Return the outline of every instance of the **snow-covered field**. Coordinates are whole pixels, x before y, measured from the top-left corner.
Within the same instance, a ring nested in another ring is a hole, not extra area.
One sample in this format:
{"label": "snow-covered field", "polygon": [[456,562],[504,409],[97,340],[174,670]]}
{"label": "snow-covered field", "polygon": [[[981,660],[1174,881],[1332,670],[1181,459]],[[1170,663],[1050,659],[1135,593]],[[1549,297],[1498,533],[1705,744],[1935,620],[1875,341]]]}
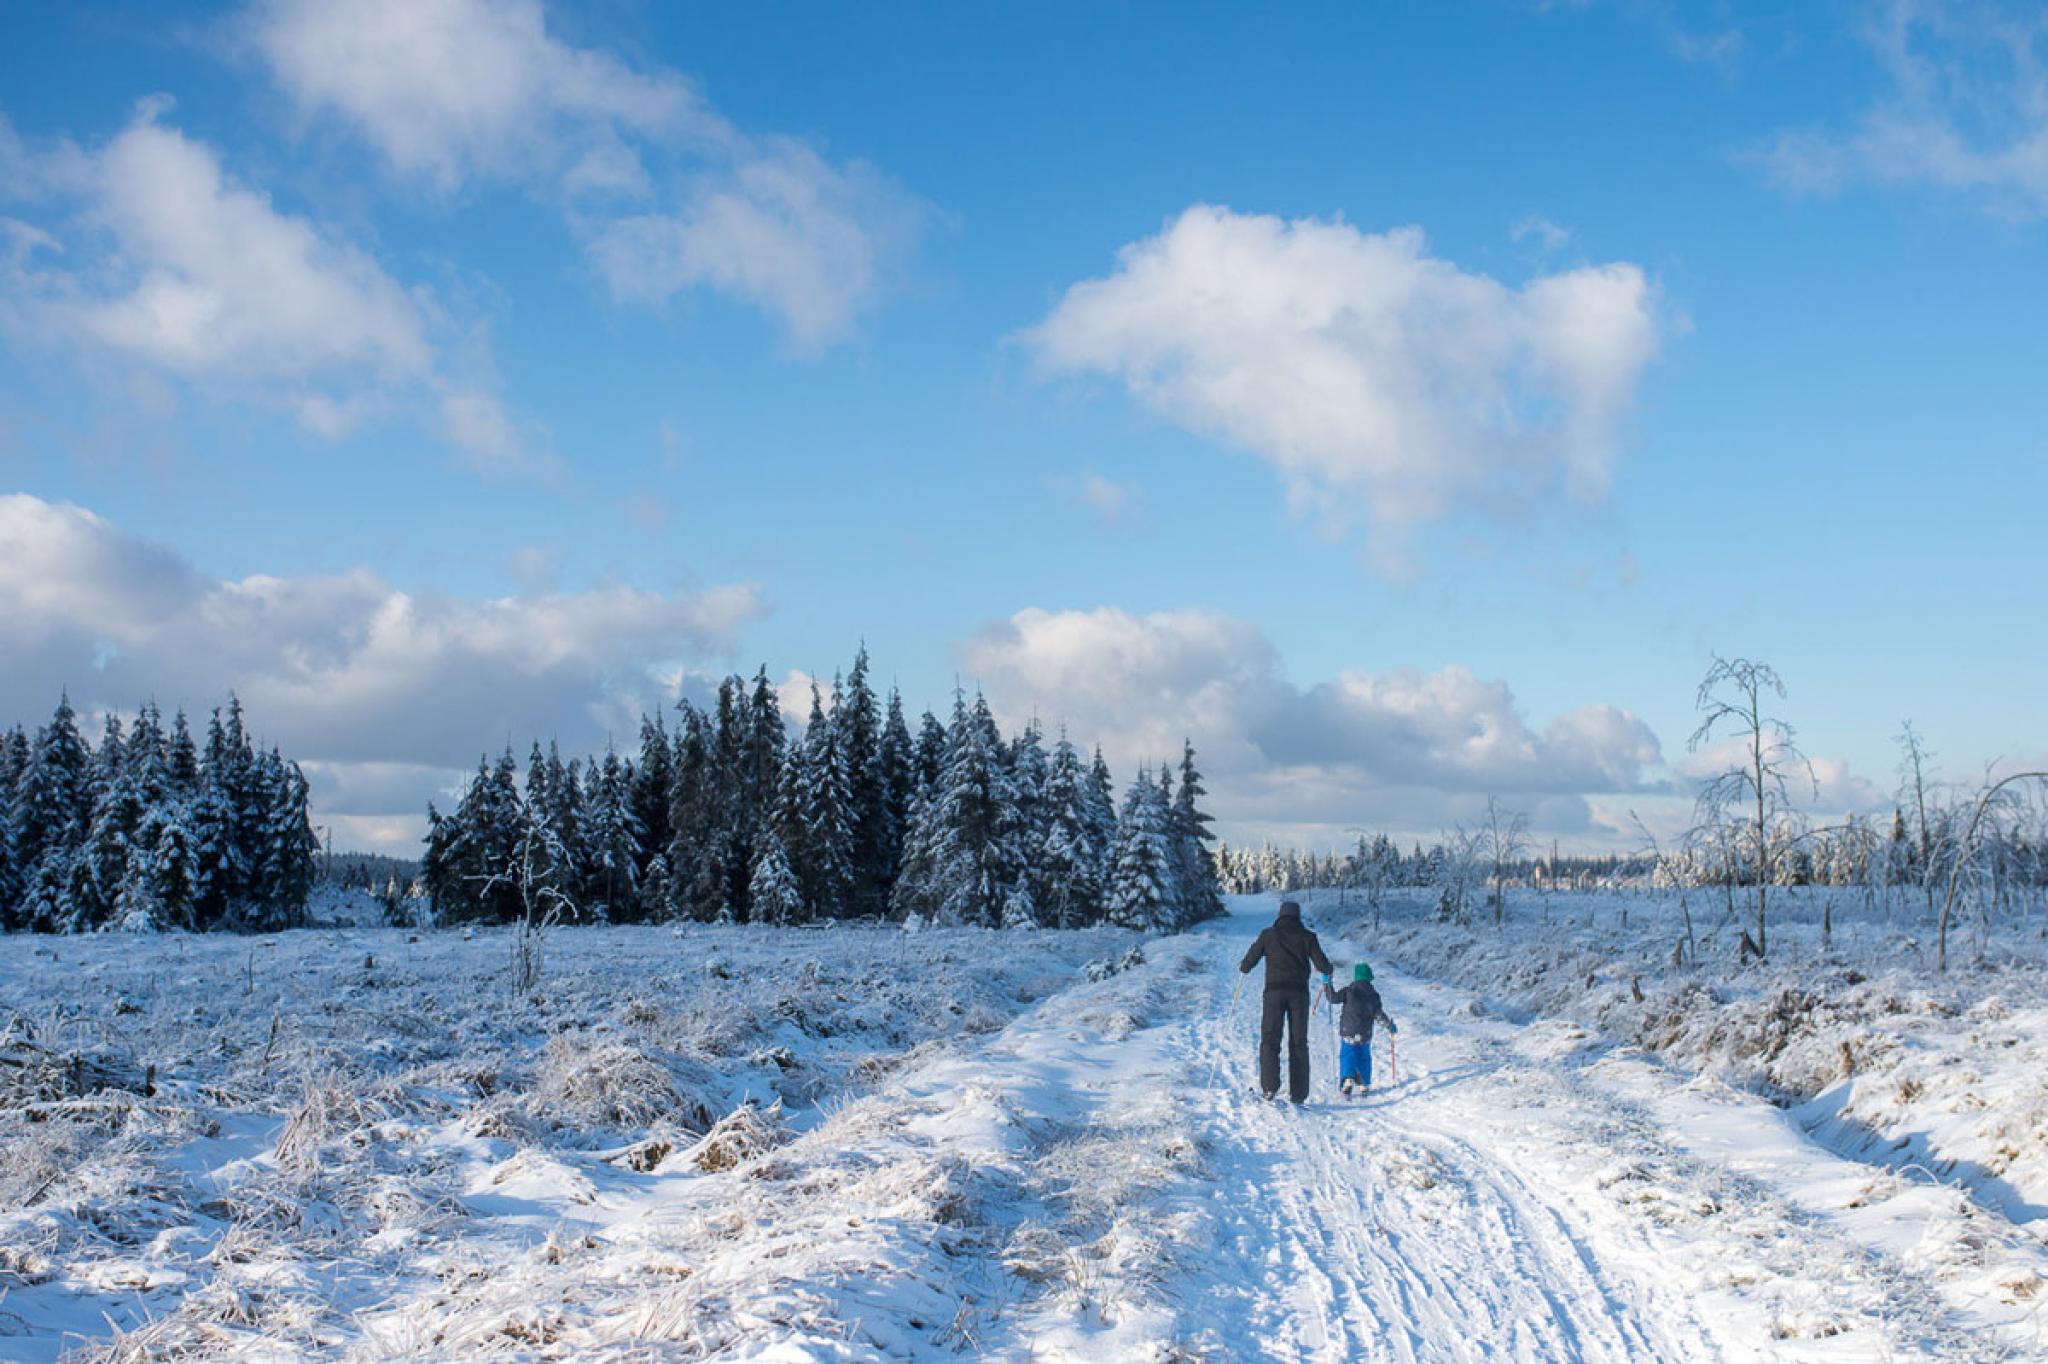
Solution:
{"label": "snow-covered field", "polygon": [[[1340,961],[1373,960],[1400,1033],[1400,1079],[1360,1105],[1333,1100],[1320,1015],[1315,1100],[1298,1110],[1250,1094],[1254,983],[1233,1003],[1234,964],[1276,897],[1240,898],[1230,919],[1131,951],[1128,935],[899,930],[587,929],[553,936],[537,1001],[506,996],[507,937],[325,930],[267,938],[0,940],[0,992],[14,1055],[48,1063],[0,1070],[0,1358],[150,1358],[1686,1360],[2026,1359],[2048,1357],[2042,971],[2026,960],[1932,976],[1892,934],[1838,929],[1831,952],[1789,923],[1767,970],[1735,971],[1723,943],[1700,965],[1672,966],[1669,897],[1518,899],[1506,931],[1435,926],[1420,905],[1395,902],[1376,931],[1358,904],[1311,898],[1308,913]],[[72,1094],[100,1075],[139,1085],[152,1064],[154,1094]]]}

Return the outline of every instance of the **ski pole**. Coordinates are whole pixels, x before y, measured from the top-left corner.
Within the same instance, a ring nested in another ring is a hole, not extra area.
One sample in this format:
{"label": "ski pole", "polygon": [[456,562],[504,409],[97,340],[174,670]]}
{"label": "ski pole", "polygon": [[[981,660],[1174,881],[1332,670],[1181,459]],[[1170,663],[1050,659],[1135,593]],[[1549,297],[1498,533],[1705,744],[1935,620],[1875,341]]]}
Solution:
{"label": "ski pole", "polygon": [[1398,1060],[1396,1040],[1397,1034],[1390,1029],[1388,1035],[1390,1079],[1389,1084],[1390,1088],[1398,1084]]}

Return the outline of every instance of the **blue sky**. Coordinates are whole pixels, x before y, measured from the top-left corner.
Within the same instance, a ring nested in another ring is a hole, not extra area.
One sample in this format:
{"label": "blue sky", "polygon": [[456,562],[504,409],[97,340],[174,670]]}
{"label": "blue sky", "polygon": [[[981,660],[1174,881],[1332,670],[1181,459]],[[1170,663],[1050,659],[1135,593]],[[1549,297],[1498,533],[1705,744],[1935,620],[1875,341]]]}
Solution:
{"label": "blue sky", "polygon": [[429,6],[14,7],[0,21],[0,473],[5,707],[34,720],[57,687],[126,710],[147,690],[198,709],[239,686],[259,723],[314,764],[326,815],[354,842],[397,847],[463,755],[538,731],[590,746],[636,705],[730,668],[830,674],[861,639],[917,707],[979,680],[1008,717],[1064,718],[1128,767],[1190,733],[1209,759],[1227,834],[1331,841],[1357,823],[1427,833],[1501,793],[1566,843],[1611,843],[1628,808],[1682,808],[1693,686],[1715,651],[1773,661],[1832,810],[1886,803],[1897,723],[1912,716],[1953,778],[2041,752],[2038,518],[2048,484],[2048,268],[2048,27],[2029,8],[1963,4],[1763,6],[1640,3],[1242,6],[569,6],[453,0]]}

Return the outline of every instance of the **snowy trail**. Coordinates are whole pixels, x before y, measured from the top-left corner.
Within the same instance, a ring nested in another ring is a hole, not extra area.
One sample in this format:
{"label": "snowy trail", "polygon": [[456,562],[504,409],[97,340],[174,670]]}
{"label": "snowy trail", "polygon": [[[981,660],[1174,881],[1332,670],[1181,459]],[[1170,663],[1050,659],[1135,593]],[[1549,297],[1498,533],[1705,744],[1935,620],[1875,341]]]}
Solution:
{"label": "snowy trail", "polygon": [[[1173,1339],[1229,1358],[1319,1361],[1992,1359],[2030,1357],[2024,1345],[1995,1339],[1917,1274],[1742,1171],[1743,1136],[1722,1131],[1723,1159],[1691,1150],[1650,1099],[1639,1103],[1606,1073],[1604,1055],[1579,1028],[1541,1021],[1522,1027],[1472,1013],[1467,995],[1381,973],[1390,1012],[1403,1023],[1400,1085],[1387,1089],[1385,1040],[1375,1042],[1375,1096],[1361,1105],[1332,1095],[1329,1017],[1315,1014],[1315,1093],[1306,1107],[1265,1103],[1250,1091],[1256,1012],[1249,1000],[1229,1006],[1236,961],[1267,906],[1244,905],[1236,917],[1193,939],[1213,968],[1187,1016],[1147,1039],[1156,1082],[1179,1090],[1203,1140],[1209,1179],[1209,1241],[1170,1290],[1178,1306]],[[1761,1145],[1783,1121],[1755,1103],[1724,1123],[1756,1122]],[[1637,1061],[1629,1085],[1645,1085]]]}

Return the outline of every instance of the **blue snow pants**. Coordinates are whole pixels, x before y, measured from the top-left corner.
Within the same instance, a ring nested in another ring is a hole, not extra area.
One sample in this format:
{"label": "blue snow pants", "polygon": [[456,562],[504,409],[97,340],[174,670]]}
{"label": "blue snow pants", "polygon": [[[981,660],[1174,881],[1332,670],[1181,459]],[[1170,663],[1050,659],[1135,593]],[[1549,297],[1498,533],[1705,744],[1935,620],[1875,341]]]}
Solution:
{"label": "blue snow pants", "polygon": [[1371,1042],[1345,1041],[1341,1043],[1339,1070],[1340,1080],[1349,1079],[1360,1085],[1369,1085],[1371,1080]]}

